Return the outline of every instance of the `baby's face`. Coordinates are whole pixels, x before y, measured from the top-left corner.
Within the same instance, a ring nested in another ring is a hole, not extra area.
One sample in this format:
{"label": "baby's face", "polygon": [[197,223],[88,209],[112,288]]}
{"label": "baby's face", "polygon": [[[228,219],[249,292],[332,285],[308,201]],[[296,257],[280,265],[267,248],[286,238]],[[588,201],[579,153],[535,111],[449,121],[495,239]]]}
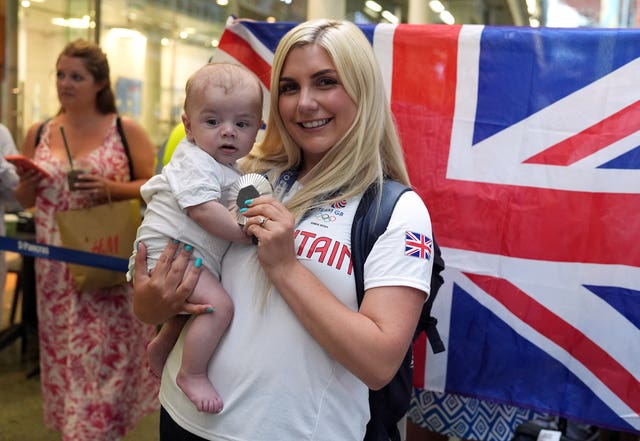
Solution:
{"label": "baby's face", "polygon": [[262,111],[260,99],[252,89],[237,87],[227,93],[222,87],[208,87],[198,93],[194,93],[186,107],[186,112],[184,120],[187,138],[209,154],[217,161],[223,164],[231,165],[250,152],[262,123],[261,115]]}

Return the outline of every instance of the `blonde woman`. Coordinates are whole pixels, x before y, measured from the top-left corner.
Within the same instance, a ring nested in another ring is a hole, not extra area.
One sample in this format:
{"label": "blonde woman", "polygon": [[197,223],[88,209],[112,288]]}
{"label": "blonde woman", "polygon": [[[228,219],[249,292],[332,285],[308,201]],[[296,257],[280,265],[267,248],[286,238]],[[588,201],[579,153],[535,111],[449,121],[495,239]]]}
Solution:
{"label": "blonde woman", "polygon": [[[364,266],[365,298],[358,309],[350,256],[350,230],[357,206],[364,191],[371,185],[380,185],[385,178],[409,184],[402,152],[376,60],[368,41],[356,25],[343,21],[316,20],[300,24],[286,34],[277,47],[272,68],[270,113],[264,140],[243,163],[245,171],[267,173],[276,188],[277,197],[260,197],[245,202],[246,232],[258,238],[258,245],[233,244],[222,261],[221,282],[234,299],[235,316],[209,367],[209,378],[216,378],[219,392],[225,401],[225,409],[216,416],[196,412],[175,384],[181,343],[168,359],[161,384],[161,439],[308,440],[363,440],[369,416],[368,389],[379,389],[391,380],[406,355],[422,306],[430,290],[431,261],[405,255],[405,235],[408,231],[431,237],[429,213],[416,192],[406,192],[396,206],[387,230],[375,245]],[[193,265],[183,276],[190,254],[182,250],[172,262],[177,245],[170,244],[150,277],[144,272],[145,250],[141,245],[136,262],[134,306],[140,319],[157,324],[184,310],[184,303],[199,275]],[[272,287],[264,307],[254,298],[263,292],[256,268],[251,268],[256,256]]]}

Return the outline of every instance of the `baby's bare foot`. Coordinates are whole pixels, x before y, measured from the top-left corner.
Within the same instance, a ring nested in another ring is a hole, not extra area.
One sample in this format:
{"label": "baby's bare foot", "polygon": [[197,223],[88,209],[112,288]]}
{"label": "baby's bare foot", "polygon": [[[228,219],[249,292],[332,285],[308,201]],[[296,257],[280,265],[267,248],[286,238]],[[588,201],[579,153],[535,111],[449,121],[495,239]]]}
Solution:
{"label": "baby's bare foot", "polygon": [[161,377],[163,369],[171,349],[170,345],[168,347],[157,337],[151,340],[147,346],[147,353],[151,370],[157,377]]}
{"label": "baby's bare foot", "polygon": [[223,403],[221,398],[213,387],[206,374],[198,374],[192,375],[184,373],[182,370],[178,374],[176,380],[177,384],[187,396],[195,405],[198,411],[210,413],[218,413],[222,411],[223,407]]}

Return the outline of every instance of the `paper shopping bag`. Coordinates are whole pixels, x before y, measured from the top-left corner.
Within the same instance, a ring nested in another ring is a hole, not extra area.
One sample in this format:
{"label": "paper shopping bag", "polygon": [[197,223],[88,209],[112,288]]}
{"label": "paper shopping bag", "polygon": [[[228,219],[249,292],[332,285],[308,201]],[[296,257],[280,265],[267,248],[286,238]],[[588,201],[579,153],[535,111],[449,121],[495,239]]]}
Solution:
{"label": "paper shopping bag", "polygon": [[[128,259],[131,254],[137,230],[141,222],[140,200],[136,199],[130,199],[81,209],[71,210],[56,213],[56,220],[63,247],[99,254],[114,256]],[[90,290],[118,285],[126,282],[125,273],[87,266],[74,264],[68,264],[69,268],[78,290]]]}

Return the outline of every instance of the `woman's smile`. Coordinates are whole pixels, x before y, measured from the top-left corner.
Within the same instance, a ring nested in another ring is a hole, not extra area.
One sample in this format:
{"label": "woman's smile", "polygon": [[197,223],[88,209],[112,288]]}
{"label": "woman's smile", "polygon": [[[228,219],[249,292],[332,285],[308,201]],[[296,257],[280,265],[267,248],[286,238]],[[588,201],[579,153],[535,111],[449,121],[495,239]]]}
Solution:
{"label": "woman's smile", "polygon": [[305,128],[309,129],[316,128],[323,126],[329,123],[332,120],[329,118],[325,118],[325,119],[306,122],[301,122],[300,125]]}

